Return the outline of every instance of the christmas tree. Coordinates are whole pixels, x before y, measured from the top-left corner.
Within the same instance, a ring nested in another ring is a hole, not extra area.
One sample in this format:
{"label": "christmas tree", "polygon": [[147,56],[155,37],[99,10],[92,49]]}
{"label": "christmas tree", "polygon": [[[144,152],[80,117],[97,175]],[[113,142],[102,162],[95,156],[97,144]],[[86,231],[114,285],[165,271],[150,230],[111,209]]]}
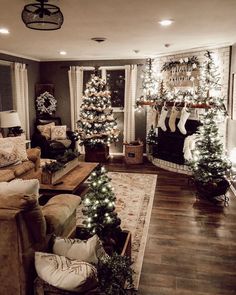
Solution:
{"label": "christmas tree", "polygon": [[99,166],[91,175],[89,179],[89,189],[83,200],[84,209],[83,210],[83,214],[88,218],[83,222],[88,232],[93,235],[96,234],[102,239],[104,239],[109,236],[114,235],[120,230],[120,220],[117,216],[117,214],[115,211],[115,202],[116,198],[114,194],[113,189],[110,183],[111,178],[108,177],[106,169],[102,166]]}
{"label": "christmas tree", "polygon": [[157,136],[155,131],[153,125],[151,125],[151,128],[148,132],[146,140],[146,143],[150,145],[157,144]]}
{"label": "christmas tree", "polygon": [[191,164],[192,169],[194,176],[195,181],[206,183],[213,182],[211,183],[216,183],[220,181],[225,177],[231,166],[230,162],[226,157],[223,149],[223,145],[219,133],[216,119],[219,111],[215,108],[210,108],[205,114],[202,120],[202,124],[198,130],[198,136],[196,144],[196,148],[194,154],[194,159]]}
{"label": "christmas tree", "polygon": [[154,73],[152,63],[152,59],[147,59],[145,67],[145,71],[144,69],[143,74],[141,77],[142,79],[142,83],[143,95],[137,100],[137,104],[139,104],[139,102],[154,102],[157,98],[158,87],[158,83]]}
{"label": "christmas tree", "polygon": [[93,74],[90,81],[88,83],[86,88],[81,106],[80,118],[77,123],[80,140],[80,145],[91,146],[106,145],[110,145],[110,143],[118,141],[119,129],[118,131],[117,126],[116,119],[114,119],[113,112],[111,104],[110,93],[107,88],[106,82],[102,79],[94,74]]}

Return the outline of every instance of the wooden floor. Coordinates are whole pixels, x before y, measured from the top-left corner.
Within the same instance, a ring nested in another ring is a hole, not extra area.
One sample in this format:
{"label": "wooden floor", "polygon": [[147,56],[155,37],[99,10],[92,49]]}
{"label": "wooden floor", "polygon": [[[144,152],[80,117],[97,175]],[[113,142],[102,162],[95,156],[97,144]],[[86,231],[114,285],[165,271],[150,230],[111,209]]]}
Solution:
{"label": "wooden floor", "polygon": [[183,175],[177,174],[160,169],[147,162],[142,165],[124,165],[122,158],[113,158],[107,166],[109,171],[117,171],[147,173],[154,173],[158,175],[157,183],[148,236],[141,276],[138,295],[171,295],[175,294],[184,295],[214,295],[218,294],[223,295],[236,294],[236,197],[228,192],[230,202],[228,207],[214,205],[203,199],[197,199],[194,193],[194,188],[188,184],[188,178]]}

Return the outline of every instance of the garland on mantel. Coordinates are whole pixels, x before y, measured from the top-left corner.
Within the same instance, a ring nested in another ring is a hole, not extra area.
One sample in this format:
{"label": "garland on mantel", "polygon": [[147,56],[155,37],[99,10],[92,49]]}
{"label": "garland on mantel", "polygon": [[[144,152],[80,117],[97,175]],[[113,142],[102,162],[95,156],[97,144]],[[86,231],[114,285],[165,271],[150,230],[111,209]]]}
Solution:
{"label": "garland on mantel", "polygon": [[176,61],[172,61],[164,63],[162,67],[161,71],[169,71],[180,66],[184,66],[191,67],[193,70],[199,67],[199,62],[197,57],[196,56],[192,56],[190,59],[189,57],[183,58],[179,59],[181,60]]}

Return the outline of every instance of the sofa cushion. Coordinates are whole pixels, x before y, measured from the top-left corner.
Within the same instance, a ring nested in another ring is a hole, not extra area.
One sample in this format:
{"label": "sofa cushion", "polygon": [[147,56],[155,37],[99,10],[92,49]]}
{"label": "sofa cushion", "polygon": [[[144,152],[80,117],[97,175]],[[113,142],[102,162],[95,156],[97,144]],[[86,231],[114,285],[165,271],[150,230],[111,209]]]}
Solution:
{"label": "sofa cushion", "polygon": [[41,135],[45,136],[45,137],[47,140],[51,138],[51,127],[54,126],[55,126],[55,122],[52,122],[44,125],[39,125],[38,124],[37,129],[40,131]]}
{"label": "sofa cushion", "polygon": [[0,170],[0,182],[6,182],[10,181],[15,178],[15,176],[13,171],[8,169],[3,169],[5,170]]}
{"label": "sofa cushion", "polygon": [[33,194],[29,195],[21,194],[18,193],[14,194],[0,194],[0,209],[21,209],[28,228],[35,242],[38,243],[45,241],[46,235],[46,222],[41,209],[38,202],[38,196]]}
{"label": "sofa cushion", "polygon": [[19,159],[17,153],[17,149],[13,142],[8,141],[4,141],[0,143],[0,167],[3,167],[8,166],[17,162],[19,162]]}
{"label": "sofa cushion", "polygon": [[4,143],[9,142],[13,144],[14,144],[15,148],[16,148],[17,156],[20,161],[23,161],[28,160],[26,150],[26,146],[25,142],[26,140],[24,135],[21,136],[13,137],[0,138],[0,146]]}
{"label": "sofa cushion", "polygon": [[24,180],[20,179],[15,179],[9,182],[1,182],[0,189],[0,194],[12,195],[15,194],[20,193],[18,194],[33,195],[39,196],[39,180],[37,179]]}
{"label": "sofa cushion", "polygon": [[35,252],[35,266],[37,273],[40,278],[48,283],[53,286],[63,290],[82,292],[84,292],[92,288],[97,285],[97,275],[96,268],[90,264],[85,262],[81,262],[76,260],[71,260],[63,256],[47,253],[39,252]]}
{"label": "sofa cushion", "polygon": [[51,139],[54,140],[61,140],[66,139],[66,127],[67,129],[66,125],[61,125],[63,126],[52,126],[51,129]]}
{"label": "sofa cushion", "polygon": [[106,253],[102,245],[102,243],[97,235],[94,235],[94,236],[90,238],[86,241],[78,239],[73,239],[63,238],[57,237],[54,241],[53,249],[53,253],[59,255],[64,256],[71,259],[75,259],[79,261],[82,261],[94,264],[96,265],[98,262],[98,260],[106,255]]}
{"label": "sofa cushion", "polygon": [[78,196],[71,194],[61,194],[53,197],[52,197],[42,209],[44,215],[47,223],[47,233],[51,233],[53,232],[58,235],[59,234],[63,231],[64,227],[67,223],[67,221],[69,218],[74,212],[80,203],[82,199]]}
{"label": "sofa cushion", "polygon": [[18,164],[9,166],[6,168],[13,171],[15,175],[15,177],[19,177],[23,174],[26,173],[32,169],[36,168],[35,167],[34,163],[33,162],[28,160]]}

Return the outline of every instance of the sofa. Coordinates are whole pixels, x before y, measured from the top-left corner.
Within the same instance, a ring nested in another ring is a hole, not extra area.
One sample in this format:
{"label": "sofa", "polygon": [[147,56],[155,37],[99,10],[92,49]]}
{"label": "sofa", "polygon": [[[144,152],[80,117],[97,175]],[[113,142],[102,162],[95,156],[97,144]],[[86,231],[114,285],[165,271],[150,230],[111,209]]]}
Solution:
{"label": "sofa", "polygon": [[38,199],[32,196],[28,198],[19,194],[10,197],[0,195],[0,256],[1,263],[0,276],[0,294],[15,295],[30,295],[34,294],[33,289],[33,283],[36,276],[34,265],[34,255],[35,251],[40,251],[45,252],[50,251],[50,240],[54,234],[58,236],[67,237],[75,230],[76,222],[76,210],[81,200],[79,196],[68,194],[63,194],[55,196],[49,200],[47,204],[42,207],[38,205]]}
{"label": "sofa", "polygon": [[14,164],[0,168],[0,182],[6,181],[10,181],[16,178],[27,179],[32,179],[37,178],[35,179],[40,179],[41,176],[40,161],[41,150],[38,148],[33,148],[31,149],[27,149],[26,151],[28,159],[28,160],[22,162],[18,164]]}

